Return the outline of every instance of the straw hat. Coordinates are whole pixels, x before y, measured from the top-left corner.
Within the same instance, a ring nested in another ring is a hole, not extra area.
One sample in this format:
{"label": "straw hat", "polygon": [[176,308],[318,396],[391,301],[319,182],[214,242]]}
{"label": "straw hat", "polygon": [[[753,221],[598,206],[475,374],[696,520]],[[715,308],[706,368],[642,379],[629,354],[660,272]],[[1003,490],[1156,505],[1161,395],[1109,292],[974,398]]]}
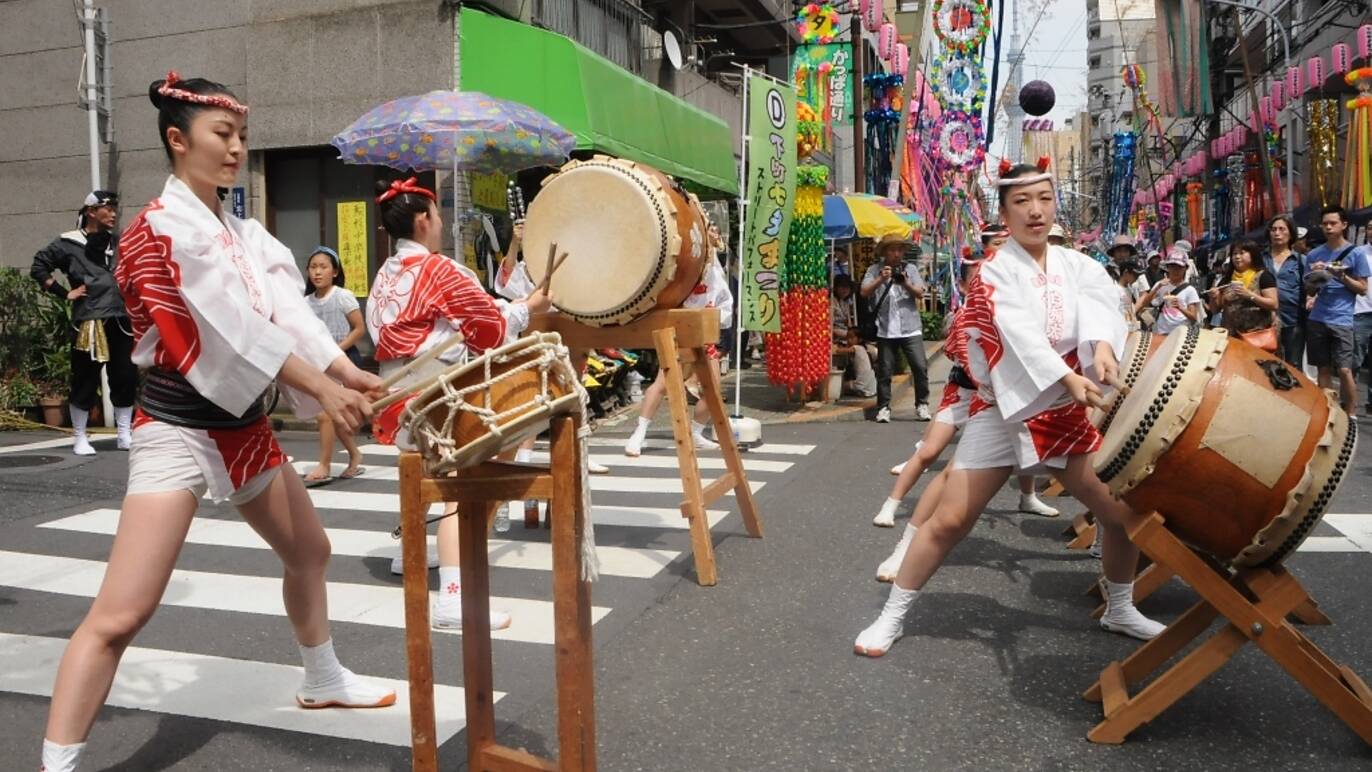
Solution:
{"label": "straw hat", "polygon": [[1055,222],[1051,227],[1048,234],[1048,238],[1061,238],[1065,240],[1067,239],[1067,235],[1065,229],[1059,224]]}
{"label": "straw hat", "polygon": [[894,245],[899,245],[904,251],[916,245],[910,238],[892,234],[888,234],[881,237],[876,246],[876,252],[881,253],[888,247]]}
{"label": "straw hat", "polygon": [[1128,249],[1131,255],[1137,255],[1138,251],[1134,239],[1126,234],[1120,234],[1115,237],[1113,242],[1106,253],[1112,253],[1117,249],[1122,247]]}

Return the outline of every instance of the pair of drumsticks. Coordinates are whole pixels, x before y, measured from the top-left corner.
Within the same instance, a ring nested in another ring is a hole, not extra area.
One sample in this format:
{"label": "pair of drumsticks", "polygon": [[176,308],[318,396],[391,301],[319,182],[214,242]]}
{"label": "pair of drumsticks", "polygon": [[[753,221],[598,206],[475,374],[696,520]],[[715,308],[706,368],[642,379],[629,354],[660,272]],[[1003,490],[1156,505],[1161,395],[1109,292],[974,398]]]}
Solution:
{"label": "pair of drumsticks", "polygon": [[[453,335],[410,362],[384,380],[378,390],[387,392],[403,379],[434,360],[443,353],[463,342],[465,338],[460,332]],[[555,272],[567,259],[568,253],[557,254],[557,243],[550,244],[546,274],[537,289],[546,293]],[[412,391],[398,391],[387,395],[372,403],[371,407],[374,412],[380,411],[408,395]]]}
{"label": "pair of drumsticks", "polygon": [[[1130,388],[1126,385],[1116,376],[1108,376],[1105,380],[1107,385],[1117,390],[1119,395],[1116,399],[1123,397],[1127,397],[1130,393]],[[1103,410],[1108,410],[1112,402],[1099,395],[1095,394],[1091,392],[1087,392],[1087,401],[1093,407]]]}

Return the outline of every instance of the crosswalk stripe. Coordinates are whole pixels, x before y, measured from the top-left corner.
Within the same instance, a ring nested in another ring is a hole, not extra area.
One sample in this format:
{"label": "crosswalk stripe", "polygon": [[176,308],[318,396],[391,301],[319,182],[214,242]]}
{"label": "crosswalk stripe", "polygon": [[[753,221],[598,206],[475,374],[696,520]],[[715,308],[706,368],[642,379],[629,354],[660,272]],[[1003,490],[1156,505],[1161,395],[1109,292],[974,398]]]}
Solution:
{"label": "crosswalk stripe", "polygon": [[[669,550],[599,546],[600,572],[605,575],[638,578],[652,578],[681,553]],[[270,548],[250,526],[240,520],[223,520],[195,517],[185,540],[187,544],[266,550]],[[386,532],[355,529],[325,528],[334,555],[391,559],[399,553],[399,543]],[[489,543],[490,564],[495,567],[552,571],[552,551],[549,543],[492,539]],[[118,527],[119,509],[98,509],[41,524],[41,528],[106,535],[113,535]],[[435,537],[430,535],[430,545],[435,544]]]}
{"label": "crosswalk stripe", "polygon": [[1360,552],[1364,551],[1358,544],[1343,536],[1336,537],[1309,537],[1297,548],[1297,552]]}
{"label": "crosswalk stripe", "polygon": [[[301,667],[131,646],[124,653],[106,704],[113,706],[405,747],[410,745],[408,682],[367,676],[369,681],[395,689],[398,697],[395,706],[371,710],[303,710],[295,704],[295,692],[304,674]],[[0,691],[50,698],[57,667],[68,641],[58,638],[0,633]],[[459,687],[435,685],[438,741],[443,743],[465,727],[465,691]],[[505,694],[496,692],[497,701]]]}
{"label": "crosswalk stripe", "polygon": [[[280,580],[276,578],[175,569],[161,604],[209,610],[284,616],[280,593]],[[104,575],[106,563],[98,561],[6,551],[0,551],[0,586],[82,597],[95,597]],[[329,582],[327,588],[330,621],[404,629],[403,591],[398,587]],[[554,640],[553,604],[548,601],[492,596],[491,608],[510,612],[516,621],[509,628],[493,633],[493,638],[539,644],[552,644]],[[598,621],[610,612],[608,608],[592,607],[592,621]]]}
{"label": "crosswalk stripe", "polygon": [[[631,458],[620,454],[591,454],[591,461],[611,468],[612,472],[624,469],[668,469],[675,470],[680,466],[676,456],[650,455]],[[743,461],[745,471],[751,473],[784,473],[794,466],[794,462],[752,458],[744,454]],[[700,456],[697,463],[701,470],[723,470],[727,468],[722,458]],[[535,451],[531,460],[536,463],[549,463],[549,456],[546,451]],[[295,466],[303,475],[314,468],[315,463],[299,462]],[[334,460],[334,471],[341,471],[346,464],[345,455]],[[369,469],[378,462],[373,460],[366,463]],[[370,472],[360,476],[364,479],[374,477]]]}
{"label": "crosswalk stripe", "polygon": [[1323,522],[1335,528],[1360,549],[1372,553],[1372,516],[1355,514],[1330,514],[1323,517]]}
{"label": "crosswalk stripe", "polygon": [[[74,441],[71,436],[0,447],[0,455],[19,453],[37,450],[71,447]],[[106,435],[93,434],[88,438],[92,445],[115,440],[116,436],[112,434]]]}
{"label": "crosswalk stripe", "polygon": [[[320,488],[308,491],[316,508],[329,509],[362,510],[376,513],[380,518],[378,522],[393,523],[399,510],[399,494],[333,490]],[[604,507],[593,505],[593,521],[598,524],[653,527],[673,527],[663,524],[653,517],[636,518],[630,517],[614,522],[602,518],[601,513]],[[665,509],[652,508],[620,507],[623,512],[669,513],[677,519],[681,519],[680,510],[675,508]],[[444,505],[436,503],[430,507],[430,514],[440,514]],[[615,515],[610,515],[611,519],[615,519]]]}
{"label": "crosswalk stripe", "polygon": [[[807,455],[815,449],[815,445],[805,444],[765,443],[740,454],[746,457],[761,455]],[[362,452],[367,455],[384,456],[399,456],[399,449],[394,446],[375,444],[361,445]],[[623,438],[592,437],[589,444],[593,447],[607,447],[622,448],[625,442]],[[671,450],[676,447],[670,440],[650,438],[643,443],[646,449],[664,449]],[[540,441],[536,447],[547,449],[546,441]]]}
{"label": "crosswalk stripe", "polygon": [[[681,495],[683,486],[677,477],[631,477],[607,475],[591,475],[590,480],[592,492],[620,492],[663,493]],[[392,466],[370,467],[361,479],[381,481],[399,481],[399,467]],[[297,461],[293,465],[302,475],[314,467],[314,463]],[[755,493],[767,484],[763,481],[748,480],[751,488]]]}

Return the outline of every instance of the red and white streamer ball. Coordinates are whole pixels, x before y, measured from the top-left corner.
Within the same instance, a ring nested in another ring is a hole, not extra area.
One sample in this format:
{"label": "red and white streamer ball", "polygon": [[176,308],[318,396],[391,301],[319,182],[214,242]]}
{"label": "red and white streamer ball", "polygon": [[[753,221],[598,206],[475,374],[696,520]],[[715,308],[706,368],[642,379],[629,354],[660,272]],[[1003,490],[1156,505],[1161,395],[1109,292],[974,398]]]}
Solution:
{"label": "red and white streamer ball", "polygon": [[891,61],[895,51],[895,46],[898,41],[897,29],[893,23],[887,22],[881,26],[878,38],[878,53],[880,58],[884,61]]}

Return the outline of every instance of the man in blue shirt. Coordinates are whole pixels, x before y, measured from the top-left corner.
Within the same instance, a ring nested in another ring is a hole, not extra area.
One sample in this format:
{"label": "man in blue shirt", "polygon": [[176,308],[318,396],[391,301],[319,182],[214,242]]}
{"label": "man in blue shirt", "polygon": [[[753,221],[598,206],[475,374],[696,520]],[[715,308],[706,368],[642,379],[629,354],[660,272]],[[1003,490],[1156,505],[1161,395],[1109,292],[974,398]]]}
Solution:
{"label": "man in blue shirt", "polygon": [[1318,367],[1318,380],[1321,388],[1331,388],[1333,372],[1337,369],[1341,383],[1342,406],[1351,418],[1356,415],[1356,399],[1354,329],[1355,298],[1367,292],[1369,269],[1368,247],[1355,247],[1343,237],[1349,225],[1346,211],[1337,205],[1322,209],[1321,227],[1326,238],[1326,243],[1310,251],[1307,258],[1310,273],[1317,277],[1323,271],[1329,278],[1313,298],[1307,332],[1307,352],[1310,363]]}

